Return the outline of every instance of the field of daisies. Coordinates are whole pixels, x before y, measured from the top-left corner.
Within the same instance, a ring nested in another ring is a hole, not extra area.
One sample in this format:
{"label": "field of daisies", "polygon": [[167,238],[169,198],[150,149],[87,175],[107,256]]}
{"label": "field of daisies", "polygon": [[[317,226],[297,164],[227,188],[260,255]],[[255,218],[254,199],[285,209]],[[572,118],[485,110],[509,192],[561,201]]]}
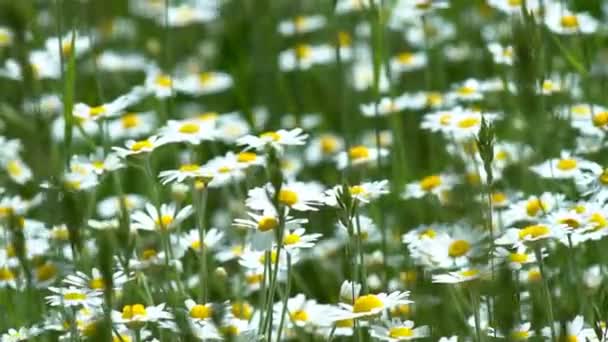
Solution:
{"label": "field of daisies", "polygon": [[608,0],[0,0],[0,342],[35,341],[167,342],[182,341],[497,341],[608,342]]}

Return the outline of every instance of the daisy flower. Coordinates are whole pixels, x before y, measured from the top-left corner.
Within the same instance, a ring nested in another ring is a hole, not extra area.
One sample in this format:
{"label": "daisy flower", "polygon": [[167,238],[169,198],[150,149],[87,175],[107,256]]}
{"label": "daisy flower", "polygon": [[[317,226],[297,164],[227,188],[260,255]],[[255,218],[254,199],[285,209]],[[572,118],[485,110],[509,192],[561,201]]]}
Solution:
{"label": "daisy flower", "polygon": [[488,49],[491,53],[493,57],[494,63],[499,64],[509,65],[513,65],[513,58],[514,54],[513,47],[509,45],[510,46],[503,46],[499,43],[493,42],[488,45]]}
{"label": "daisy flower", "polygon": [[597,169],[598,165],[594,163],[572,155],[566,151],[562,151],[560,158],[552,158],[540,164],[531,167],[531,170],[543,178],[550,178],[561,179],[574,178],[584,169]]}
{"label": "daisy flower", "polygon": [[126,148],[118,147],[113,147],[113,148],[121,158],[126,158],[129,156],[137,155],[145,153],[149,153],[153,151],[157,148],[167,143],[167,141],[156,136],[150,136],[149,138],[137,141],[133,140],[129,140],[125,143]]}
{"label": "daisy flower", "polygon": [[[301,43],[296,45],[292,48],[281,52],[279,55],[279,66],[282,71],[306,70],[316,65],[328,64],[334,61],[336,56],[335,48],[328,44],[317,45],[313,46],[307,44]],[[349,60],[352,56],[346,51],[340,56],[345,60]],[[346,50],[342,48],[341,50]]]}
{"label": "daisy flower", "polygon": [[121,211],[121,202],[124,201],[124,205],[127,211],[132,211],[136,209],[140,209],[144,207],[146,201],[144,197],[138,194],[126,194],[121,197],[117,196],[108,197],[102,200],[97,203],[97,212],[100,217],[105,218],[111,218],[115,217],[119,215]]}
{"label": "daisy flower", "polygon": [[499,263],[506,262],[510,269],[515,270],[522,269],[523,265],[536,264],[536,258],[534,254],[530,252],[526,246],[522,244],[517,246],[513,251],[503,247],[498,247],[494,252],[495,257],[497,258]]}
{"label": "daisy flower", "polygon": [[496,245],[511,245],[516,247],[524,243],[529,243],[552,238],[561,238],[564,234],[564,230],[558,227],[552,225],[539,223],[540,224],[531,224],[522,228],[508,228],[503,235],[495,240]]}
{"label": "daisy flower", "polygon": [[[281,225],[280,219],[275,210],[269,208],[264,210],[261,215],[252,212],[248,212],[249,219],[234,219],[234,227],[249,229],[254,231],[252,238],[252,247],[256,250],[271,250],[275,237],[275,229]],[[288,216],[284,218],[283,226],[287,229],[296,229],[307,223],[308,219],[295,219]]]}
{"label": "daisy flower", "polygon": [[112,321],[120,324],[124,324],[128,326],[139,327],[144,324],[150,322],[159,322],[165,320],[169,320],[173,319],[173,315],[166,311],[165,310],[165,303],[154,306],[145,306],[142,304],[132,304],[123,306],[122,312],[112,310]]}
{"label": "daisy flower", "polygon": [[319,163],[324,160],[329,160],[334,157],[336,153],[344,148],[344,140],[340,136],[333,134],[329,133],[325,133],[312,139],[308,145],[305,152],[306,160],[311,164],[315,164]]}
{"label": "daisy flower", "polygon": [[406,72],[417,70],[424,68],[427,64],[427,55],[423,52],[414,52],[404,51],[395,56],[391,58],[390,63],[391,67],[391,71],[398,75],[401,73]]}
{"label": "daisy flower", "polygon": [[312,32],[320,29],[326,25],[326,19],[321,15],[314,15],[310,16],[297,16],[292,19],[286,20],[279,22],[278,30],[282,35],[287,36],[291,36],[297,34],[302,34]]}
{"label": "daisy flower", "polygon": [[33,179],[33,174],[29,166],[19,158],[2,161],[2,165],[8,175],[15,183],[23,185]]}
{"label": "daisy flower", "polygon": [[203,243],[201,244],[199,233],[196,229],[190,231],[182,236],[180,240],[181,243],[184,248],[189,248],[193,250],[198,252],[202,248],[208,250],[214,250],[217,245],[224,237],[224,233],[215,228],[211,228],[206,232]]}
{"label": "daisy flower", "polygon": [[74,105],[73,113],[74,117],[86,120],[99,120],[109,118],[116,117],[128,107],[133,105],[140,101],[145,95],[142,87],[135,87],[128,93],[117,98],[111,102],[93,107],[83,103],[78,103]]}
{"label": "daisy flower", "polygon": [[160,212],[151,204],[147,203],[145,206],[145,211],[136,211],[131,215],[132,225],[131,223],[133,229],[149,230],[153,231],[156,230],[172,230],[190,216],[194,211],[192,205],[185,206],[178,211],[174,203],[160,205]]}
{"label": "daisy flower", "polygon": [[189,179],[206,178],[211,179],[214,177],[209,173],[205,173],[202,169],[200,165],[194,164],[182,164],[178,169],[174,170],[167,170],[159,172],[159,177],[163,185],[174,182],[181,183]]}
{"label": "daisy flower", "polygon": [[322,234],[313,233],[311,234],[306,234],[305,228],[296,228],[298,229],[291,230],[287,229],[284,234],[283,239],[283,244],[284,248],[288,251],[299,249],[310,248],[314,247],[317,240],[322,237]]}
{"label": "daisy flower", "polygon": [[[287,208],[299,211],[316,211],[323,201],[323,190],[322,186],[316,183],[290,182],[283,184],[277,195],[277,199],[279,203]],[[275,190],[269,182],[265,187],[259,187],[249,190],[247,198],[245,203],[247,207],[256,210],[265,210],[274,207],[272,199],[275,195]]]}
{"label": "daisy flower", "polygon": [[395,98],[389,97],[384,97],[380,99],[379,103],[374,102],[360,105],[360,109],[364,117],[376,117],[376,107],[378,116],[384,116],[392,114],[401,112],[407,108],[407,101],[400,97]]}
{"label": "daisy flower", "polygon": [[558,5],[550,6],[549,7],[548,13],[544,16],[545,24],[552,32],[563,35],[582,34],[592,34],[596,32],[599,26],[599,21],[587,13],[579,13],[571,12],[565,9],[558,8]]}
{"label": "daisy flower", "polygon": [[[103,292],[106,288],[106,282],[101,273],[97,268],[93,268],[90,275],[77,271],[75,274],[69,275],[62,281],[71,286],[85,290]],[[112,276],[112,285],[115,291],[121,290],[123,286],[129,279],[129,277],[121,271],[115,271]]]}
{"label": "daisy flower", "polygon": [[[349,193],[353,200],[360,202],[361,205],[367,204],[376,199],[389,193],[388,180],[380,180],[382,181],[363,182],[359,184],[348,187]],[[324,201],[327,206],[338,207],[338,200],[343,190],[342,186],[339,185],[325,191],[326,196]]]}
{"label": "daisy flower", "polygon": [[[513,15],[521,14],[522,10],[522,5],[524,2],[524,0],[488,0],[488,5],[493,7],[497,9],[506,14]],[[536,13],[540,9],[540,5],[539,0],[526,0],[525,3],[527,10]]]}
{"label": "daisy flower", "polygon": [[181,92],[194,96],[198,96],[217,93],[223,91],[232,87],[233,83],[232,77],[227,73],[216,71],[204,71],[206,72],[193,73],[189,74],[182,78],[177,79],[175,83],[175,89]]}
{"label": "daisy flower", "polygon": [[565,200],[565,196],[562,194],[555,194],[546,192],[538,196],[530,196],[526,199],[520,200],[510,205],[502,216],[504,226],[510,226],[517,222],[524,221],[534,221],[546,215],[554,210],[557,206],[557,205]]}
{"label": "daisy flower", "polygon": [[401,196],[405,199],[414,198],[421,198],[429,194],[438,195],[440,199],[456,185],[459,183],[457,176],[450,174],[433,174],[425,177],[418,181],[406,184],[405,189]]}
{"label": "daisy flower", "polygon": [[[325,315],[325,306],[317,304],[316,300],[312,299],[307,299],[305,295],[299,294],[293,297],[287,299],[287,306],[285,314],[287,317],[285,320],[287,328],[295,326],[303,328],[309,326],[315,327],[323,325],[327,321]],[[274,317],[277,317],[277,322],[283,311],[283,303],[278,303],[274,305]]]}
{"label": "daisy flower", "polygon": [[384,341],[394,342],[410,340],[427,337],[430,332],[427,326],[414,327],[414,321],[401,321],[397,319],[393,319],[392,321],[384,323],[387,325],[372,325],[370,333],[371,337]]}
{"label": "daisy flower", "polygon": [[173,86],[174,88],[174,79],[169,75],[164,73],[157,69],[153,68],[146,71],[145,87],[148,92],[154,94],[158,98],[165,98],[170,97],[174,95]]}
{"label": "daisy flower", "polygon": [[169,120],[166,127],[161,129],[161,133],[162,139],[169,143],[188,143],[193,145],[197,145],[204,141],[215,140],[215,122],[208,120],[191,119],[181,120],[182,121]]}
{"label": "daisy flower", "polygon": [[81,289],[71,286],[67,288],[47,287],[53,294],[45,297],[49,305],[54,306],[70,307],[85,306],[93,306],[93,307],[101,305],[102,301],[100,297],[101,293],[94,291],[90,291],[87,289]]}
{"label": "daisy flower", "polygon": [[270,131],[263,133],[258,136],[250,135],[245,136],[237,140],[237,145],[241,146],[245,146],[246,150],[254,149],[262,152],[267,146],[271,147],[281,153],[285,147],[290,146],[304,145],[308,137],[301,128],[295,128],[290,130],[286,130],[282,129],[277,131]]}
{"label": "daisy flower", "polygon": [[449,284],[454,284],[467,282],[475,280],[479,278],[483,275],[482,271],[476,268],[464,268],[457,271],[444,274],[432,275],[432,283]]}
{"label": "daisy flower", "polygon": [[121,117],[109,121],[108,128],[108,132],[111,140],[114,141],[129,138],[138,138],[149,135],[153,131],[156,126],[156,114],[151,111],[147,112],[130,112],[124,113]]}
{"label": "daisy flower", "polygon": [[[597,341],[597,337],[593,328],[585,328],[585,324],[583,316],[578,315],[571,321],[567,321],[565,326],[565,330],[562,331],[562,327],[561,322],[554,322],[554,328],[557,333],[555,334],[563,337],[568,341]],[[549,338],[552,336],[550,327],[546,327],[542,329],[542,334],[545,338]]]}
{"label": "daisy flower", "polygon": [[398,305],[413,303],[408,299],[409,295],[409,292],[394,291],[390,293],[369,294],[365,295],[357,296],[352,305],[341,303],[338,304],[344,310],[336,314],[336,320],[365,318],[375,316]]}
{"label": "daisy flower", "polygon": [[195,301],[191,299],[187,299],[184,303],[188,312],[188,317],[190,322],[198,324],[210,323],[213,317],[214,311],[213,305],[209,304],[199,304],[195,302]]}
{"label": "daisy flower", "polygon": [[348,151],[344,151],[339,153],[336,157],[337,167],[341,170],[345,168],[350,165],[353,166],[357,166],[370,165],[375,166],[377,159],[388,155],[388,150],[384,148],[378,149],[374,147],[367,147],[363,145],[357,145],[350,147]]}

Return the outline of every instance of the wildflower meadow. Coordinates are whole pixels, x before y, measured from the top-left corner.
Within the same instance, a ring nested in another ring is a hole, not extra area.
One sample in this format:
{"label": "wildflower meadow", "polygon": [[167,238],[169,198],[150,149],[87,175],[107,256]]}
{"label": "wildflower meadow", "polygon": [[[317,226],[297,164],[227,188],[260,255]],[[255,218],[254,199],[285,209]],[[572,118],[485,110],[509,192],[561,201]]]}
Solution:
{"label": "wildflower meadow", "polygon": [[0,0],[0,342],[37,341],[165,342],[198,341],[474,341],[607,342],[608,333],[608,0]]}

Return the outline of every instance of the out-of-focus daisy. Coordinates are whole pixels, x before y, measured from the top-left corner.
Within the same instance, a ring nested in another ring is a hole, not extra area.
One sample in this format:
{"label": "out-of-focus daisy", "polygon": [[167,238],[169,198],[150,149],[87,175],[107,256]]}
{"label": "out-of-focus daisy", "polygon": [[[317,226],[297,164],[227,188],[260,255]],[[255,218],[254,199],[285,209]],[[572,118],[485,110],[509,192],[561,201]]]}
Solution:
{"label": "out-of-focus daisy", "polygon": [[432,282],[434,283],[453,284],[467,282],[478,279],[483,275],[483,271],[479,269],[475,268],[464,268],[454,272],[449,272],[445,274],[438,274],[432,276]]}
{"label": "out-of-focus daisy", "polygon": [[281,21],[279,24],[278,30],[282,35],[289,36],[296,34],[301,34],[310,32],[315,31],[325,26],[326,22],[325,16],[317,15],[310,16],[297,16],[292,19]]}
{"label": "out-of-focus daisy", "polygon": [[494,63],[498,64],[511,65],[513,64],[513,60],[514,52],[512,46],[503,46],[498,43],[490,43],[488,46],[489,51],[491,52],[493,57]]}
{"label": "out-of-focus daisy", "polygon": [[[380,197],[381,196],[389,193],[388,180],[380,180],[382,181],[363,182],[359,184],[348,187],[348,190],[352,198],[364,204],[366,204]],[[325,202],[326,204],[334,207],[338,205],[338,199],[343,190],[343,186],[336,186],[333,188],[325,191],[326,197]]]}
{"label": "out-of-focus daisy", "polygon": [[402,197],[406,199],[411,198],[420,198],[426,195],[431,194],[438,196],[441,200],[444,197],[445,193],[450,191],[454,186],[459,183],[458,179],[455,175],[449,174],[433,174],[425,177],[418,181],[406,184],[405,190],[402,194]]}
{"label": "out-of-focus daisy", "polygon": [[117,323],[129,326],[139,327],[148,322],[158,322],[164,320],[169,320],[174,317],[169,312],[165,311],[165,305],[161,304],[154,306],[145,306],[142,304],[131,304],[123,306],[122,312],[112,311],[112,320]]}
{"label": "out-of-focus daisy", "polygon": [[[584,316],[578,315],[571,321],[567,321],[565,325],[565,330],[562,330],[562,326],[561,322],[553,322],[555,331],[558,336],[564,337],[568,341],[598,341],[597,337],[593,328],[585,328]],[[552,335],[550,327],[546,327],[542,329],[542,335],[546,338],[550,338]]]}
{"label": "out-of-focus daisy", "polygon": [[336,156],[337,166],[339,169],[343,169],[350,165],[354,166],[358,166],[369,165],[375,166],[377,159],[388,155],[388,150],[383,148],[368,147],[363,145],[356,145],[351,147],[346,151],[341,152]]}
{"label": "out-of-focus daisy", "polygon": [[238,139],[236,144],[247,147],[245,149],[255,149],[260,151],[268,146],[273,148],[278,151],[282,152],[285,147],[297,145],[304,145],[308,137],[301,128],[295,128],[290,130],[286,130],[270,131],[263,133],[258,136],[248,135]]}
{"label": "out-of-focus daisy", "polygon": [[[511,15],[520,14],[522,11],[522,5],[524,4],[524,0],[488,0],[488,5],[493,7],[507,14]],[[540,9],[540,4],[538,0],[526,0],[525,3],[527,10],[535,13]]]}
{"label": "out-of-focus daisy", "polygon": [[190,95],[197,96],[216,93],[223,91],[231,87],[233,83],[232,77],[227,73],[216,71],[204,71],[206,72],[192,73],[180,78],[176,79],[175,88],[179,91]]}
{"label": "out-of-focus daisy", "polygon": [[101,217],[106,218],[110,218],[118,216],[121,210],[121,201],[124,201],[124,204],[127,211],[131,211],[135,209],[143,208],[145,203],[145,199],[141,195],[135,194],[125,194],[123,197],[113,196],[106,198],[102,200],[97,203],[97,212]]}
{"label": "out-of-focus daisy", "polygon": [[316,164],[323,160],[328,160],[333,157],[334,157],[337,152],[343,149],[344,143],[343,138],[334,134],[326,133],[312,139],[308,145],[305,152],[306,158],[310,164]]}
{"label": "out-of-focus daisy", "polygon": [[187,299],[184,303],[188,312],[188,317],[190,321],[195,323],[200,324],[211,321],[213,317],[214,309],[211,304],[199,304],[195,302],[195,301],[191,299]]}
{"label": "out-of-focus daisy", "polygon": [[11,180],[18,184],[25,184],[33,178],[33,174],[29,166],[19,158],[16,158],[5,161],[2,161],[1,163]]}
{"label": "out-of-focus daisy", "polygon": [[533,252],[532,254],[525,245],[519,245],[512,251],[506,248],[502,247],[497,248],[494,253],[499,262],[506,262],[510,269],[517,270],[521,269],[523,265],[527,265],[529,264],[536,263],[536,258]]}
{"label": "out-of-focus daisy", "polygon": [[[301,43],[296,45],[291,49],[283,51],[279,54],[279,64],[282,71],[291,71],[297,69],[307,70],[316,65],[330,64],[336,58],[335,48],[328,44],[318,45],[310,45]],[[341,56],[345,61],[352,57],[350,52],[344,48],[341,48]]]}
{"label": "out-of-focus daisy", "polygon": [[315,243],[322,235],[317,233],[307,234],[304,228],[299,228],[292,230],[286,230],[283,237],[283,245],[286,250],[289,251],[297,249],[311,248],[314,247]]}
{"label": "out-of-focus daisy", "polygon": [[336,320],[353,319],[375,316],[398,305],[412,303],[412,301],[408,299],[409,295],[409,292],[404,292],[396,291],[389,293],[369,294],[360,296],[357,294],[353,304],[351,305],[343,303],[339,303],[340,306],[344,311],[336,313]]}
{"label": "out-of-focus daisy", "polygon": [[565,35],[576,34],[591,34],[597,31],[599,24],[598,20],[587,13],[579,13],[571,12],[565,9],[558,8],[558,5],[549,6],[548,12],[544,17],[546,26],[554,33]]}
{"label": "out-of-focus daisy", "polygon": [[427,63],[427,58],[425,52],[409,52],[405,51],[407,52],[402,52],[395,56],[391,58],[390,63],[391,67],[391,71],[397,74],[411,71],[421,69],[425,67]]}
{"label": "out-of-focus daisy", "polygon": [[84,120],[98,120],[107,118],[116,117],[128,107],[133,105],[141,100],[145,94],[142,87],[135,87],[126,94],[121,96],[110,102],[97,106],[92,106],[82,103],[78,103],[74,106],[73,113],[74,117],[80,118]]}
{"label": "out-of-focus daisy", "polygon": [[[63,280],[64,283],[82,289],[93,291],[103,292],[106,288],[106,282],[101,273],[97,268],[93,268],[90,275],[77,271],[75,274],[69,275]],[[112,276],[112,285],[116,290],[120,290],[124,284],[128,281],[128,276],[121,271],[117,271]]]}
{"label": "out-of-focus daisy", "polygon": [[360,108],[363,115],[367,117],[372,117],[376,116],[376,110],[378,116],[383,116],[396,113],[403,111],[406,107],[407,102],[403,99],[399,97],[395,98],[384,97],[380,100],[378,104],[375,103],[361,104]]}
{"label": "out-of-focus daisy", "polygon": [[414,327],[414,321],[401,321],[397,319],[393,319],[392,321],[384,323],[386,325],[372,325],[371,328],[370,335],[374,338],[384,341],[394,342],[410,340],[427,337],[429,334],[429,328],[426,326]]}
{"label": "out-of-focus daisy", "polygon": [[113,141],[126,138],[137,138],[148,135],[151,133],[156,126],[156,117],[154,112],[127,112],[119,118],[110,121],[108,127],[108,132],[110,137]]}
{"label": "out-of-focus daisy", "polygon": [[191,205],[182,208],[178,211],[174,203],[160,205],[160,212],[151,204],[147,203],[145,206],[145,211],[136,211],[131,216],[133,229],[150,230],[169,230],[173,229],[187,218],[193,213],[193,209]]}
{"label": "out-of-focus daisy", "polygon": [[544,178],[555,178],[557,179],[574,178],[580,173],[582,169],[590,169],[597,168],[597,164],[572,155],[570,153],[562,151],[560,158],[552,158],[538,165],[532,166],[531,170]]}
{"label": "out-of-focus daisy", "polygon": [[202,243],[201,242],[198,230],[194,229],[183,235],[180,240],[184,248],[189,248],[197,252],[201,250],[201,248],[207,250],[214,250],[217,245],[222,239],[224,237],[224,233],[215,228],[210,228],[206,233],[204,239]]}
{"label": "out-of-focus daisy", "polygon": [[147,91],[154,94],[158,98],[166,98],[174,95],[174,79],[169,75],[164,73],[157,69],[152,69],[147,70],[146,75],[145,86]]}
{"label": "out-of-focus daisy", "polygon": [[80,306],[97,306],[101,305],[100,293],[74,287],[64,288],[50,287],[47,289],[53,293],[53,294],[46,297],[47,302],[52,306],[61,306],[65,307]]}
{"label": "out-of-focus daisy", "polygon": [[541,224],[531,224],[522,228],[508,228],[501,237],[497,238],[495,243],[499,245],[511,245],[516,247],[524,243],[528,243],[553,238],[561,238],[564,234],[564,230],[554,226],[540,223]]}
{"label": "out-of-focus daisy", "polygon": [[183,182],[188,179],[194,179],[206,176],[211,179],[212,175],[203,171],[200,165],[194,164],[182,164],[179,169],[173,170],[167,170],[159,172],[159,176],[162,184],[167,184],[173,182]]}
{"label": "out-of-focus daisy", "polygon": [[564,195],[546,192],[538,196],[534,195],[511,204],[502,216],[504,221],[505,226],[509,226],[518,221],[534,221],[546,215],[555,209],[558,203],[564,202]]}
{"label": "out-of-focus daisy", "polygon": [[214,140],[215,138],[214,122],[210,120],[187,119],[179,121],[171,120],[167,123],[167,126],[161,129],[161,135],[163,139],[168,142],[179,143],[181,142],[196,145],[200,144],[203,140]]}
{"label": "out-of-focus daisy", "polygon": [[6,47],[11,45],[13,42],[13,33],[9,28],[5,27],[0,27],[0,48]]}
{"label": "out-of-focus daisy", "polygon": [[88,52],[91,47],[91,40],[88,35],[77,32],[74,32],[74,38],[71,32],[60,38],[52,36],[45,41],[45,47],[48,52],[55,60],[60,61],[60,55],[67,59],[73,52],[78,57]]}
{"label": "out-of-focus daisy", "polygon": [[125,158],[129,156],[142,154],[145,153],[149,153],[153,151],[157,148],[167,143],[167,140],[160,139],[156,136],[150,136],[149,138],[141,140],[128,140],[126,143],[126,148],[118,147],[112,147],[117,153],[120,157]]}
{"label": "out-of-focus daisy", "polygon": [[[318,206],[323,202],[323,187],[316,183],[291,182],[283,185],[277,195],[277,199],[280,204],[291,209],[299,211],[316,211]],[[256,210],[265,210],[273,207],[272,200],[275,194],[275,191],[270,183],[264,187],[260,187],[249,190],[246,205],[250,208]]]}

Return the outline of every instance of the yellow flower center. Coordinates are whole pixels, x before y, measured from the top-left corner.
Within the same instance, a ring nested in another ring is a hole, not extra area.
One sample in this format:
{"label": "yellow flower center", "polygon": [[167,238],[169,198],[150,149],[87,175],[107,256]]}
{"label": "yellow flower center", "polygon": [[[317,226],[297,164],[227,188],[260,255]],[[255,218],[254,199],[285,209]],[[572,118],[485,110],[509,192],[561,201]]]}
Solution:
{"label": "yellow flower center", "polygon": [[132,113],[124,115],[121,119],[122,126],[125,130],[126,129],[134,128],[140,125],[140,120],[137,114]]}
{"label": "yellow flower center", "polygon": [[23,169],[20,162],[17,160],[12,160],[7,163],[6,169],[10,176],[17,177],[19,176],[23,173]]}
{"label": "yellow flower center", "polygon": [[360,145],[359,146],[355,146],[350,148],[348,154],[351,159],[356,160],[364,159],[369,158],[370,152],[368,148],[364,146]]}
{"label": "yellow flower center", "polygon": [[257,154],[252,152],[242,152],[237,155],[237,161],[241,163],[247,163],[255,161],[257,158]]}
{"label": "yellow flower center", "polygon": [[196,164],[185,164],[180,166],[179,171],[184,172],[194,172],[199,170],[200,168],[200,166]]}
{"label": "yellow flower center", "polygon": [[448,113],[444,114],[439,117],[439,122],[442,126],[446,126],[450,124],[451,123],[452,115]]}
{"label": "yellow flower center", "polygon": [[349,192],[353,195],[360,195],[365,193],[365,188],[360,185],[354,185],[356,186],[352,186],[349,188]]}
{"label": "yellow flower center", "polygon": [[228,336],[238,336],[239,334],[239,329],[237,326],[233,325],[226,325],[228,326],[224,326],[220,327],[220,331],[221,331],[223,335]]}
{"label": "yellow flower center", "polygon": [[507,196],[502,192],[496,192],[491,194],[491,200],[493,204],[502,204],[507,200]]}
{"label": "yellow flower center", "polygon": [[600,175],[599,179],[602,184],[607,185],[608,185],[608,167],[607,169],[604,169],[603,173]]}
{"label": "yellow flower center", "polygon": [[574,159],[560,159],[557,164],[557,168],[563,171],[567,171],[575,169],[577,166],[577,161]]}
{"label": "yellow flower center", "polygon": [[550,231],[548,227],[543,225],[531,225],[521,229],[520,230],[518,234],[520,240],[528,239],[529,238],[535,239],[540,238],[546,236],[550,233]]}
{"label": "yellow flower center", "polygon": [[570,228],[575,229],[580,227],[580,222],[573,218],[564,218],[559,220],[559,223],[566,225]]}
{"label": "yellow flower center", "polygon": [[380,309],[384,306],[383,302],[375,295],[371,294],[370,295],[366,295],[358,297],[355,301],[353,308],[353,313],[371,312],[376,309]]}
{"label": "yellow flower center", "polygon": [[508,5],[513,7],[518,6],[520,6],[522,4],[522,0],[508,0]]}
{"label": "yellow flower center", "polygon": [[424,237],[432,239],[436,237],[437,233],[436,232],[433,228],[428,228],[419,235],[421,238]]}
{"label": "yellow flower center", "polygon": [[154,147],[153,146],[152,142],[146,139],[147,140],[144,140],[138,141],[133,144],[130,149],[133,151],[137,152],[141,151],[145,149],[151,149]]}
{"label": "yellow flower center", "polygon": [[283,205],[291,206],[297,203],[298,201],[298,197],[297,193],[291,190],[287,189],[281,189],[279,193],[278,199],[280,203],[285,204]]}
{"label": "yellow flower center", "polygon": [[129,320],[135,318],[133,317],[142,316],[146,316],[147,314],[145,307],[141,304],[136,304],[132,305],[126,305],[123,307],[122,314],[122,318],[125,319]]}
{"label": "yellow flower center", "polygon": [[337,150],[338,146],[338,141],[333,137],[329,136],[325,136],[321,138],[320,143],[321,150],[323,154],[331,154],[335,152]]}
{"label": "yellow flower center", "polygon": [[462,86],[457,90],[458,94],[465,96],[474,94],[476,91],[477,90],[473,87],[469,86]]}
{"label": "yellow flower center", "polygon": [[9,45],[7,44],[11,43],[11,37],[8,33],[4,31],[0,31],[0,46]]}
{"label": "yellow flower center", "polygon": [[199,319],[203,320],[211,317],[213,313],[213,310],[211,306],[196,304],[190,310],[189,314],[191,318]]}
{"label": "yellow flower center", "polygon": [[542,278],[542,276],[539,270],[533,269],[535,270],[530,270],[528,273],[528,281],[533,282],[540,281]]}
{"label": "yellow flower center", "polygon": [[61,47],[62,53],[64,56],[68,56],[72,53],[73,49],[73,45],[72,45],[71,41],[66,41],[64,42],[63,42]]}
{"label": "yellow flower center", "polygon": [[412,337],[414,334],[413,330],[409,328],[405,327],[394,327],[389,330],[389,337],[394,338],[408,337]]}
{"label": "yellow flower center", "polygon": [[130,336],[126,335],[122,335],[118,336],[114,336],[112,340],[112,342],[132,342],[132,340]]}
{"label": "yellow flower center", "polygon": [[424,178],[420,181],[420,185],[421,189],[428,192],[431,191],[436,188],[442,184],[442,180],[440,176],[438,175],[432,175]]}
{"label": "yellow flower center", "polygon": [[429,106],[435,106],[440,105],[443,101],[443,96],[439,93],[436,92],[426,93],[426,105]]}
{"label": "yellow flower center", "polygon": [[76,292],[68,292],[64,294],[63,295],[63,299],[67,301],[71,301],[84,300],[86,299],[86,295],[82,293]]}
{"label": "yellow flower center", "polygon": [[[270,258],[271,264],[275,264],[277,260],[277,254],[276,250],[272,250],[270,254]],[[262,253],[259,259],[259,260],[261,264],[265,264],[266,262],[266,253],[263,254]]]}
{"label": "yellow flower center", "polygon": [[199,75],[199,79],[200,83],[204,85],[208,85],[210,83],[214,80],[215,76],[213,73],[209,72],[204,72]]}
{"label": "yellow flower center", "polygon": [[347,32],[341,31],[338,34],[338,43],[340,47],[346,47],[351,45],[352,43],[352,37]]}
{"label": "yellow flower center", "polygon": [[[190,247],[195,250],[199,250],[201,248],[201,244],[200,240],[196,240],[194,241],[190,244]],[[203,246],[204,248],[204,243],[202,244]]]}
{"label": "yellow flower center", "polygon": [[406,64],[404,65],[410,64],[413,62],[414,58],[414,54],[409,52],[401,52],[397,57],[398,62],[401,64]]}
{"label": "yellow flower center", "polygon": [[411,310],[409,305],[407,304],[400,304],[391,309],[391,314],[394,316],[406,316],[410,314]]}
{"label": "yellow flower center", "polygon": [[106,108],[102,105],[101,106],[91,107],[89,110],[89,115],[92,117],[96,117],[101,115],[105,113],[106,112]]}
{"label": "yellow flower center", "polygon": [[279,141],[281,137],[279,133],[272,131],[268,131],[270,132],[265,132],[261,134],[260,133],[260,138],[265,139],[267,139],[273,141]]}
{"label": "yellow flower center", "polygon": [[464,277],[474,277],[478,275],[479,273],[479,271],[475,269],[468,269],[470,270],[465,270],[460,272],[460,274]]}
{"label": "yellow flower center", "polygon": [[565,342],[577,342],[580,340],[576,337],[578,336],[573,335],[569,335],[564,338]]}
{"label": "yellow flower center", "polygon": [[608,223],[608,222],[604,215],[600,213],[593,213],[589,219],[590,222],[594,224],[594,229],[601,229],[605,227]]}
{"label": "yellow flower center", "polygon": [[294,233],[293,233],[285,236],[283,241],[285,245],[292,245],[298,243],[301,239],[302,238],[298,235]]}
{"label": "yellow flower center", "polygon": [[528,261],[528,255],[524,253],[510,253],[509,258],[510,261],[516,263],[520,264],[524,263]]}
{"label": "yellow flower center", "polygon": [[306,26],[307,20],[305,17],[301,16],[296,16],[293,21],[295,28],[296,31],[302,31]]}
{"label": "yellow flower center", "polygon": [[307,312],[304,310],[298,310],[289,314],[292,320],[296,321],[300,321],[304,322],[308,320],[309,318]]}
{"label": "yellow flower center", "polygon": [[513,331],[511,334],[512,339],[515,340],[524,340],[529,338],[529,332],[527,331]]}
{"label": "yellow flower center", "polygon": [[57,273],[57,267],[53,264],[49,263],[45,263],[45,264],[36,268],[36,279],[40,282],[44,282],[49,280],[53,278]]}
{"label": "yellow flower center", "polygon": [[245,278],[246,282],[250,285],[258,284],[262,282],[263,278],[263,274],[254,274],[252,275],[247,275]]}
{"label": "yellow flower center", "polygon": [[593,125],[597,127],[602,127],[608,124],[608,112],[602,112],[595,114],[592,119]]}
{"label": "yellow flower center", "polygon": [[167,87],[167,88],[172,86],[172,80],[169,76],[165,75],[161,75],[157,76],[155,81],[156,85],[160,86],[161,87]]}
{"label": "yellow flower center", "polygon": [[305,59],[310,58],[310,57],[312,53],[312,49],[309,45],[303,44],[298,44],[295,48],[295,54],[297,59]]}
{"label": "yellow flower center", "polygon": [[578,18],[574,15],[565,15],[560,19],[560,23],[562,27],[573,29],[571,28],[576,28],[580,25],[579,24]]}
{"label": "yellow flower center", "polygon": [[104,279],[102,278],[94,278],[89,281],[89,287],[92,289],[98,290],[102,290],[105,289],[106,285]]}
{"label": "yellow flower center", "polygon": [[461,120],[458,123],[458,127],[463,128],[470,128],[479,125],[480,121],[480,119],[479,118],[475,116],[471,116]]}
{"label": "yellow flower center", "polygon": [[548,207],[548,205],[544,202],[537,198],[536,198],[529,200],[526,205],[526,211],[529,217],[530,216],[536,216],[540,211],[545,212],[547,211]]}
{"label": "yellow flower center", "polygon": [[343,319],[345,320],[340,320],[335,322],[336,327],[341,328],[350,328],[354,327],[354,320],[350,319]]}
{"label": "yellow flower center", "polygon": [[161,215],[160,218],[156,218],[155,223],[156,221],[157,226],[158,226],[165,229],[169,227],[168,226],[172,224],[174,219],[173,218],[171,215]]}
{"label": "yellow flower center", "polygon": [[231,306],[231,312],[235,317],[240,319],[249,320],[252,316],[253,312],[253,308],[248,303],[244,302],[241,303],[237,302],[238,303],[233,303]]}
{"label": "yellow flower center", "polygon": [[279,225],[279,222],[277,218],[270,216],[263,216],[258,222],[258,228],[260,231],[265,232],[271,230],[275,228]]}
{"label": "yellow flower center", "polygon": [[1,268],[0,269],[0,281],[4,282],[6,281],[10,281],[15,279],[15,275],[9,268],[5,267]]}
{"label": "yellow flower center", "polygon": [[181,125],[178,130],[180,133],[187,134],[195,134],[199,132],[200,130],[200,126],[196,123],[192,122],[188,122]]}
{"label": "yellow flower center", "polygon": [[460,257],[465,255],[470,251],[471,247],[470,243],[468,241],[464,240],[455,240],[449,245],[448,250],[448,255],[453,258]]}

